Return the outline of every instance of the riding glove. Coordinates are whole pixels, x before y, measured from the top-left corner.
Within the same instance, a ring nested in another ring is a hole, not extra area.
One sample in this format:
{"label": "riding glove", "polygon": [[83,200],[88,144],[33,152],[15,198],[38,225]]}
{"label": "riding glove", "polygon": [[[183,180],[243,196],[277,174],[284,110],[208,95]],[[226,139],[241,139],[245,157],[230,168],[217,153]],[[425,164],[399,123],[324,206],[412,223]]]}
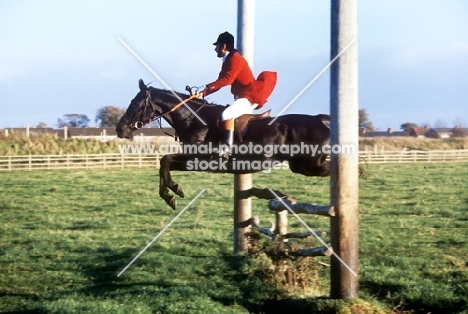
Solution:
{"label": "riding glove", "polygon": [[206,89],[206,85],[201,85],[203,86],[197,87],[195,88],[193,93],[195,96],[196,94],[198,98],[202,98],[204,94],[203,93]]}

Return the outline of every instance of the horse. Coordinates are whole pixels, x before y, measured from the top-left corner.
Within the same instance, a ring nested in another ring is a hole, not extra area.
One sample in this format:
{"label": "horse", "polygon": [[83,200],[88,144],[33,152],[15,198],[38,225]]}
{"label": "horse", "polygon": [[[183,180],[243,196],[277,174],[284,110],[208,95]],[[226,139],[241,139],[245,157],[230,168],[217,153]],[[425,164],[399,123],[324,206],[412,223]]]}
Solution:
{"label": "horse", "polygon": [[222,111],[227,108],[189,95],[147,86],[140,78],[139,83],[139,91],[130,104],[118,123],[116,131],[119,138],[132,139],[134,131],[158,119],[162,118],[175,129],[181,145],[182,152],[164,155],[161,159],[159,173],[160,177],[159,194],[171,208],[176,209],[176,198],[170,191],[181,197],[185,197],[181,185],[173,181],[170,172],[174,170],[183,171],[203,171],[240,174],[287,168],[283,162],[288,162],[291,172],[309,176],[330,176],[330,164],[327,159],[329,151],[322,148],[329,143],[330,131],[328,125],[330,116],[322,114],[317,115],[291,114],[274,117],[262,115],[249,121],[246,127],[235,130],[235,137],[231,157],[227,160],[217,156],[215,152],[220,140],[219,124]]}

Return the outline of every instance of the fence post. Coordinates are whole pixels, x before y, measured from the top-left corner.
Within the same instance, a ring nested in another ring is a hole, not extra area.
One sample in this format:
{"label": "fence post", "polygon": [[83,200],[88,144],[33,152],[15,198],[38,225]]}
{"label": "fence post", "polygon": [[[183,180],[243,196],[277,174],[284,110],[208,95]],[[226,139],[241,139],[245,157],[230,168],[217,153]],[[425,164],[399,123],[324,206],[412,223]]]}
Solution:
{"label": "fence post", "polygon": [[[248,251],[248,243],[245,235],[250,229],[250,219],[252,214],[251,209],[251,200],[247,193],[252,187],[252,174],[234,174],[234,253]],[[254,26],[254,16],[255,0],[238,0],[237,43],[237,47],[239,51],[247,61],[253,71]]]}
{"label": "fence post", "polygon": [[251,174],[235,174],[234,177],[234,243],[234,253],[245,252],[248,250],[248,241],[245,235],[250,229],[250,219],[252,215],[251,210],[251,200],[247,193],[252,187],[252,178]]}
{"label": "fence post", "polygon": [[284,235],[288,233],[287,227],[288,223],[288,210],[283,210],[281,211],[277,211],[275,212],[276,224],[275,229],[278,235]]}
{"label": "fence post", "polygon": [[[330,112],[331,116],[330,145],[351,145],[357,148],[359,144],[358,131],[358,89],[357,78],[358,74],[357,59],[357,0],[331,0],[331,59],[335,58],[338,54],[343,53],[331,66],[330,77]],[[331,298],[344,299],[358,298],[358,278],[357,274],[358,262],[358,153],[331,153],[330,181],[331,203],[335,210],[335,216],[331,218],[331,232],[330,236],[333,249],[341,259],[341,261],[334,256],[331,257],[331,287],[330,294]]]}

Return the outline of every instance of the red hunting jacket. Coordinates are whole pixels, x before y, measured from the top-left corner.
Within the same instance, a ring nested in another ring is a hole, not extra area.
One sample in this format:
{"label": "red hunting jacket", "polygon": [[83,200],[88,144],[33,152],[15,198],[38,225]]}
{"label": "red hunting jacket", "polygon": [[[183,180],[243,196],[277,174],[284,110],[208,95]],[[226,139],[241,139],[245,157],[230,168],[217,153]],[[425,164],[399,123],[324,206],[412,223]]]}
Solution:
{"label": "red hunting jacket", "polygon": [[276,72],[263,71],[256,80],[246,60],[235,50],[229,54],[223,63],[221,71],[217,80],[208,84],[204,94],[205,96],[215,92],[225,86],[231,85],[231,94],[240,98],[246,98],[250,101],[258,104],[257,110],[260,108],[266,103],[276,84]]}

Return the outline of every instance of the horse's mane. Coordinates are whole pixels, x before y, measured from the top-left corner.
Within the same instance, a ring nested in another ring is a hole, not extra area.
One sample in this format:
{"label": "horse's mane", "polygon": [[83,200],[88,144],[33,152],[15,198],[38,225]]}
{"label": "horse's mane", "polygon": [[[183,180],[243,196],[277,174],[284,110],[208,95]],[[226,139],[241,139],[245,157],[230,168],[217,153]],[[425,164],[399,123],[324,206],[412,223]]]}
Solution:
{"label": "horse's mane", "polygon": [[[180,102],[178,98],[174,96],[174,93],[183,100],[187,99],[191,96],[190,95],[183,93],[162,89],[157,88],[153,87],[148,87],[152,94],[153,92],[157,94],[161,101],[166,103],[167,104],[176,104]],[[212,107],[221,106],[221,105],[210,102],[204,99],[194,98],[186,102],[189,104],[194,104],[199,106]]]}

